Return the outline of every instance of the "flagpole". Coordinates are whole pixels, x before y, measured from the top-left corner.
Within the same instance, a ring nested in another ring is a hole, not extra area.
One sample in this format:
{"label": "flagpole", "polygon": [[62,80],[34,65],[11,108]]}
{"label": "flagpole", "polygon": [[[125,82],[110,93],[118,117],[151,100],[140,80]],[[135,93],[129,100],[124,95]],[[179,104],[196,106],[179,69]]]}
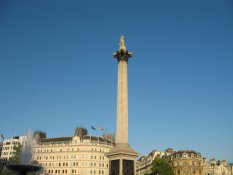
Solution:
{"label": "flagpole", "polygon": [[112,130],[112,135],[111,142],[111,146],[113,146],[113,142],[114,138],[113,129]]}
{"label": "flagpole", "polygon": [[90,130],[90,141],[92,144],[91,139],[91,127]]}
{"label": "flagpole", "polygon": [[98,145],[99,143],[99,133],[100,129],[98,127]]}

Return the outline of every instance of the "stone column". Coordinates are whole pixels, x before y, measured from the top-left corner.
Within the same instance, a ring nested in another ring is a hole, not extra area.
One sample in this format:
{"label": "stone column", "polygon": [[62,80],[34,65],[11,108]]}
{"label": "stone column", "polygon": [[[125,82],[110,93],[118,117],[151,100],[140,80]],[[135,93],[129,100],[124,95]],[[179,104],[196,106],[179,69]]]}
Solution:
{"label": "stone column", "polygon": [[127,50],[125,45],[124,42],[124,36],[121,36],[119,50],[112,55],[117,59],[118,63],[118,74],[117,109],[117,124],[116,139],[116,143],[114,148],[110,150],[110,152],[106,154],[110,161],[109,171],[109,175],[135,175],[136,173],[135,160],[138,155],[138,154],[133,148],[132,149],[128,143],[128,60],[131,56],[132,58],[132,53]]}
{"label": "stone column", "polygon": [[123,59],[118,61],[118,87],[117,106],[117,131],[116,142],[119,143],[128,143],[128,85],[127,66],[127,60]]}

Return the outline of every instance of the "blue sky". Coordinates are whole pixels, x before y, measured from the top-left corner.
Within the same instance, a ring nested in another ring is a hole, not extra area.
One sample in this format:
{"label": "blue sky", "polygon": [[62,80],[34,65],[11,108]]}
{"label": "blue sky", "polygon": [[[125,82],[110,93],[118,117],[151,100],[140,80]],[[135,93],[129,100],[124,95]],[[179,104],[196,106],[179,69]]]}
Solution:
{"label": "blue sky", "polygon": [[114,1],[104,0],[96,1],[84,0],[63,1],[59,0],[42,1],[33,1],[1,0],[0,5],[0,132],[6,137],[11,137],[15,135],[25,134],[29,129],[34,130],[39,129],[47,132],[48,137],[68,136],[73,135],[75,127],[84,126],[89,130],[91,125],[105,127],[111,132],[115,130],[116,120],[117,72],[117,61],[112,57],[112,53],[118,49],[120,34],[124,34],[127,48],[135,54],[129,61],[129,142],[141,155],[146,154],[155,149],[164,150],[170,146],[176,150],[185,149],[192,149],[198,151],[205,157],[209,158],[224,159],[233,162],[233,61],[233,2],[229,0],[183,0],[173,1],[169,0],[145,1]]}

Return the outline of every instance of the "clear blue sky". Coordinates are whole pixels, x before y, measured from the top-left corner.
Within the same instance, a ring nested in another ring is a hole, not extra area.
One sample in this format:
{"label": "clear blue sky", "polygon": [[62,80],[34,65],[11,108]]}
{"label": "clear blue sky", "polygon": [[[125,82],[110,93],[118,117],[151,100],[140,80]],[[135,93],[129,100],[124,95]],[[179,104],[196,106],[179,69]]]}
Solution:
{"label": "clear blue sky", "polygon": [[183,149],[192,149],[197,151],[207,158],[225,159],[233,163],[233,37],[233,0],[182,0],[174,1],[170,0],[146,1],[72,0],[68,1],[52,0],[48,1],[0,0],[0,131],[6,138],[26,133],[29,129],[34,130],[38,129],[46,131],[49,137],[72,136],[76,126],[83,126],[89,129],[91,125],[104,127],[110,131],[115,130],[116,120],[117,72],[117,61],[113,59],[112,54],[118,47],[120,35],[125,33],[125,41],[127,48],[135,54],[129,61],[129,142],[140,154],[146,154],[155,149],[164,150],[170,146],[176,150]]}

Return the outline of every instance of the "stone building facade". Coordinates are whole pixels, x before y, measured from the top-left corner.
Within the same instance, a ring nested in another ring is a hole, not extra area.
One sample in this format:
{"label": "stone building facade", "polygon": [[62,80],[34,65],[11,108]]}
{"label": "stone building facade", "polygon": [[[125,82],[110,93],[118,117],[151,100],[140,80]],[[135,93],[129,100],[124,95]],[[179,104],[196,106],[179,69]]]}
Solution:
{"label": "stone building facade", "polygon": [[197,152],[192,150],[179,150],[181,151],[177,151],[167,157],[171,163],[172,166],[174,171],[174,175],[204,175],[203,170],[204,170],[203,159],[200,153]]}
{"label": "stone building facade", "polygon": [[223,160],[217,161],[214,159],[210,159],[210,161],[206,160],[208,159],[203,159],[204,165],[204,175],[233,175],[233,165],[228,163],[226,160]]}
{"label": "stone building facade", "polygon": [[37,142],[33,147],[33,155],[32,160],[37,162],[43,166],[43,174],[48,174],[61,175],[65,174],[70,175],[74,174],[77,175],[86,175],[84,174],[93,175],[98,174],[105,175],[109,175],[109,159],[105,155],[114,145],[114,143],[106,138],[87,135],[86,136],[87,132],[84,128],[80,129],[81,128],[75,130],[75,135],[71,137],[64,137],[52,138],[38,137],[38,133],[36,134]]}
{"label": "stone building facade", "polygon": [[153,150],[152,152],[145,156],[142,156],[137,160],[136,165],[136,175],[140,175],[149,174],[153,171],[151,171],[152,169],[152,163],[155,158],[162,158],[162,155],[163,157],[165,153],[157,150]]}
{"label": "stone building facade", "polygon": [[3,163],[9,161],[10,158],[12,157],[15,150],[14,151],[14,146],[18,144],[22,144],[21,145],[26,141],[26,136],[15,136],[15,137],[8,139],[4,140],[3,142],[1,155],[1,159]]}

